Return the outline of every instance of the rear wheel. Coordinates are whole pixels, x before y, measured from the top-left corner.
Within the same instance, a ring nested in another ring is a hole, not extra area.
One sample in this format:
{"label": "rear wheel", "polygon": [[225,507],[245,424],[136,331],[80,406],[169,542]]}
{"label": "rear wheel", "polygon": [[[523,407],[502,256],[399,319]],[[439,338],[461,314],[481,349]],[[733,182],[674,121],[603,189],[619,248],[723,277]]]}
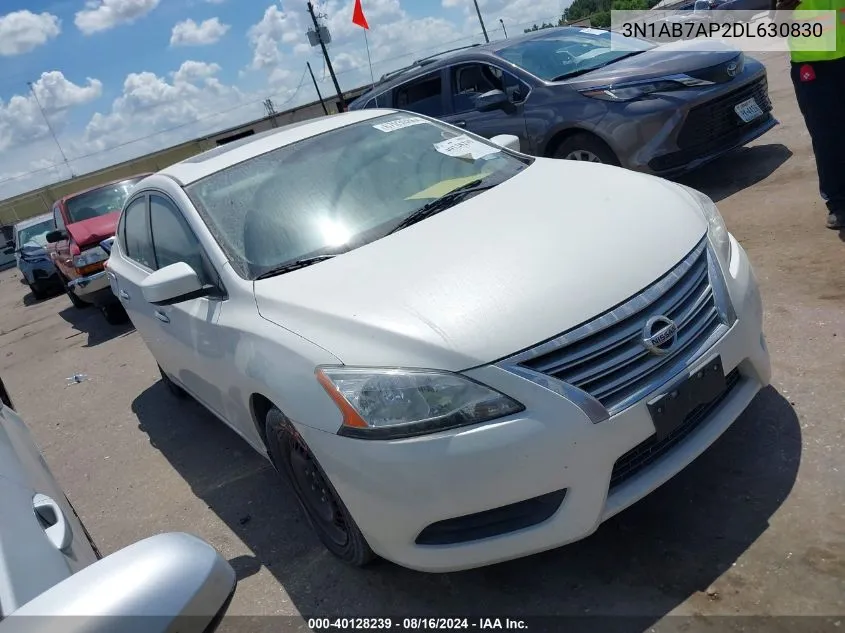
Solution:
{"label": "rear wheel", "polygon": [[312,527],[323,544],[334,555],[351,565],[363,567],[377,558],[320,465],[300,435],[278,408],[272,407],[265,418],[265,431],[267,448],[272,461],[276,468],[289,482]]}
{"label": "rear wheel", "polygon": [[588,133],[576,133],[564,140],[554,151],[553,158],[605,164],[619,166],[619,161],[614,152],[599,138]]}
{"label": "rear wheel", "polygon": [[111,303],[109,304],[101,305],[100,310],[107,322],[112,325],[119,325],[124,324],[130,319],[123,306],[119,303]]}

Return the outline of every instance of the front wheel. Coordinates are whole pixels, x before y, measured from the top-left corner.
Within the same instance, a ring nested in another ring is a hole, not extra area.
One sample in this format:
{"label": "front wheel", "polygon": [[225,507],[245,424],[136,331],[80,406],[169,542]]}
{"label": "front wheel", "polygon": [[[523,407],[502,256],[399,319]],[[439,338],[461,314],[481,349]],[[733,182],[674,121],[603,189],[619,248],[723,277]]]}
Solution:
{"label": "front wheel", "polygon": [[31,293],[36,300],[42,300],[46,297],[46,293],[43,288],[42,288],[36,283],[31,283],[33,284],[28,284],[30,289]]}
{"label": "front wheel", "polygon": [[576,133],[564,140],[555,150],[553,157],[561,159],[605,164],[617,166],[620,164],[618,159],[614,152],[599,138],[587,133]]}
{"label": "front wheel", "polygon": [[375,555],[323,470],[301,436],[278,408],[273,407],[268,413],[265,420],[265,431],[267,448],[272,461],[277,470],[289,483],[318,538],[330,552],[345,562],[361,568],[376,559]]}

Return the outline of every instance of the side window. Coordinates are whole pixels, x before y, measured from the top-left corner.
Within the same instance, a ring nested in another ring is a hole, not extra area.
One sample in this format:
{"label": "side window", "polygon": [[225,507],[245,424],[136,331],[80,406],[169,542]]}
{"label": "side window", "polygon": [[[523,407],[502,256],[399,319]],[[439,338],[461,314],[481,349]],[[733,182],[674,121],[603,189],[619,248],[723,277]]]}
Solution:
{"label": "side window", "polygon": [[378,95],[372,99],[371,99],[364,105],[364,109],[383,108],[390,107],[390,98],[389,100],[390,91],[386,92]]}
{"label": "side window", "polygon": [[396,88],[395,93],[395,107],[435,117],[443,116],[442,92],[441,75],[437,73]]}
{"label": "side window", "polygon": [[201,245],[182,214],[173,202],[165,197],[153,194],[150,198],[150,221],[156,260],[156,267],[160,269],[177,262],[184,262],[191,266],[197,274],[203,284],[211,284],[214,277],[205,257]]}
{"label": "side window", "polygon": [[60,209],[59,204],[53,206],[53,212],[54,222],[56,230],[65,230],[65,225]]}
{"label": "side window", "polygon": [[453,98],[453,113],[460,113],[475,110],[475,97],[493,90],[500,90],[506,93],[513,103],[519,103],[527,97],[528,87],[513,75],[496,67],[483,64],[467,64],[454,67],[450,70],[450,81]]}
{"label": "side window", "polygon": [[154,255],[147,216],[147,196],[142,196],[131,203],[124,212],[124,234],[123,249],[127,257],[151,269],[155,269]]}

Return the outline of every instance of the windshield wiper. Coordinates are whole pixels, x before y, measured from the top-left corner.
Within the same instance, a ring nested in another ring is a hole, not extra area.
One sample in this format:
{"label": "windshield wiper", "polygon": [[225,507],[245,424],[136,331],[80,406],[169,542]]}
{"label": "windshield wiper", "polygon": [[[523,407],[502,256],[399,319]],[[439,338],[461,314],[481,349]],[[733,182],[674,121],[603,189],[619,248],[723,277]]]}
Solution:
{"label": "windshield wiper", "polygon": [[483,179],[476,179],[457,188],[426,204],[406,217],[395,227],[388,233],[391,234],[401,230],[436,214],[453,206],[459,202],[466,196],[470,194],[490,189],[496,186],[499,183],[489,184],[483,184]]}
{"label": "windshield wiper", "polygon": [[554,78],[550,81],[559,81],[571,78],[591,72],[607,66],[627,58],[643,53],[644,51],[632,51],[607,62],[591,67],[572,71]]}
{"label": "windshield wiper", "polygon": [[337,254],[325,254],[303,258],[283,264],[258,275],[254,280],[261,280],[276,276],[302,268],[336,257]]}

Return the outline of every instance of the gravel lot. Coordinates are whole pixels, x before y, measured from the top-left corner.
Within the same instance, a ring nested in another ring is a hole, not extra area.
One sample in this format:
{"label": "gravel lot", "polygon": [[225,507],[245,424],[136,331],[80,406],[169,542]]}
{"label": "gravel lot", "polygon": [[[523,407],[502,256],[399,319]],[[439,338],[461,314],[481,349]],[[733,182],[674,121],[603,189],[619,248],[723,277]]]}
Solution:
{"label": "gravel lot", "polygon": [[[363,571],[347,568],[325,553],[273,471],[234,434],[194,403],[175,401],[159,381],[156,365],[133,329],[109,327],[95,310],[75,311],[64,295],[36,303],[12,271],[0,272],[0,373],[55,473],[105,555],[160,531],[185,530],[206,539],[232,561],[241,578],[230,615],[461,615],[611,614],[643,616],[644,620],[625,620],[628,630],[641,629],[668,614],[699,615],[845,615],[845,459],[843,455],[845,391],[845,236],[823,228],[826,212],[820,200],[810,144],[789,81],[785,54],[759,55],[768,65],[770,88],[780,125],[755,143],[683,179],[716,199],[732,231],[748,250],[762,285],[767,333],[774,366],[774,385],[760,395],[734,427],[688,469],[642,502],[603,525],[592,538],[560,550],[480,570],[444,575],[426,575],[383,563]],[[296,617],[273,621],[276,629],[305,625]],[[85,372],[90,380],[67,387],[66,377]]]}

